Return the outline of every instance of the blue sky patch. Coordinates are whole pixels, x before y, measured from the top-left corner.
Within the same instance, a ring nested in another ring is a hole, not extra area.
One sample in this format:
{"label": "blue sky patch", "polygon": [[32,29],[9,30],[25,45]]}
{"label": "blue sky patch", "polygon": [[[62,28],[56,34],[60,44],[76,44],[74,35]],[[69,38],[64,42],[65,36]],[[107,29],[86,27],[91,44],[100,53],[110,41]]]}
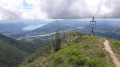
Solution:
{"label": "blue sky patch", "polygon": [[26,9],[32,9],[33,8],[32,4],[28,4],[25,0],[23,0],[23,8]]}

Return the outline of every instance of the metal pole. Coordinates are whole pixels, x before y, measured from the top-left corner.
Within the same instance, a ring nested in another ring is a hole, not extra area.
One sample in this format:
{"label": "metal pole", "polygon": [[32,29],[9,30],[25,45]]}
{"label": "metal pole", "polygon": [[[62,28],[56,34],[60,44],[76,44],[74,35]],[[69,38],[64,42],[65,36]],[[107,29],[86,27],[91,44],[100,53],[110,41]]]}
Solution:
{"label": "metal pole", "polygon": [[91,35],[94,36],[94,26],[96,23],[96,21],[94,21],[94,16],[92,21],[90,21],[90,22],[92,26],[92,28]]}
{"label": "metal pole", "polygon": [[94,30],[93,26],[92,29],[91,35],[94,36],[94,32],[93,28]]}

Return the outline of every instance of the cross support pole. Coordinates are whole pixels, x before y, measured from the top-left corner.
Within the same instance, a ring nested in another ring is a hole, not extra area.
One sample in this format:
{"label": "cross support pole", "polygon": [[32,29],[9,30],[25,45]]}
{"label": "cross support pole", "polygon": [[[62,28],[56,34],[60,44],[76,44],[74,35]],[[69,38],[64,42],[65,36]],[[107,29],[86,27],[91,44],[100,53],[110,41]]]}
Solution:
{"label": "cross support pole", "polygon": [[96,25],[96,21],[94,21],[94,16],[92,21],[90,21],[91,26],[92,24],[92,29],[91,36],[92,36],[96,35],[94,33],[94,25]]}

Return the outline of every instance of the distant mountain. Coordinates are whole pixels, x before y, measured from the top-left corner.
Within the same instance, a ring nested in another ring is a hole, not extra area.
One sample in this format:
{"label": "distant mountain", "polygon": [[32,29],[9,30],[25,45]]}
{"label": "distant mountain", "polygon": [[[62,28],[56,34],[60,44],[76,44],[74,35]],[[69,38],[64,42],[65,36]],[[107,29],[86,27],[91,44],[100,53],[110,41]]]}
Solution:
{"label": "distant mountain", "polygon": [[[19,32],[12,34],[7,35],[16,39],[25,40],[23,41],[27,41],[31,40],[29,41],[36,39],[43,39],[43,37],[39,37],[39,35],[43,35],[50,34],[56,31],[57,27],[59,26],[61,27],[61,31],[72,31],[70,30],[75,31],[79,31],[87,34],[90,35],[91,31],[91,29],[90,20],[86,19],[81,20],[77,19],[79,20],[72,19],[74,20],[68,19],[64,19],[66,20],[58,20],[50,22],[43,26],[39,28],[33,30],[21,32]],[[108,19],[109,20],[105,19],[107,20],[103,19],[97,19],[96,22],[97,20],[95,27],[94,26],[95,35],[100,36],[102,36],[116,39],[120,40],[119,35],[120,37],[120,30],[119,32],[120,26],[119,28],[120,24],[120,20],[115,19],[117,20],[112,19],[114,20],[110,19],[112,20]],[[27,36],[31,36],[31,38],[27,38]],[[36,36],[37,37],[32,37],[32,36]],[[82,30],[81,28],[82,26]]]}
{"label": "distant mountain", "polygon": [[[49,21],[44,21],[44,20],[3,20],[3,21],[0,21],[0,33],[2,33],[7,35],[16,34],[27,31],[26,27],[29,27],[28,31],[31,28],[31,26],[34,26],[35,27],[38,26],[37,28],[40,27],[40,24],[46,24],[49,23]],[[37,25],[35,26],[35,25]],[[39,25],[39,26],[38,25]],[[33,29],[34,29],[34,28]],[[24,30],[25,29],[25,30]]]}
{"label": "distant mountain", "polygon": [[50,23],[49,23],[46,25],[42,27],[32,31],[32,32],[41,33],[41,32],[44,33],[42,32],[46,33],[55,32],[58,27],[60,26],[60,27],[62,31],[71,29],[83,26],[87,25],[88,22],[87,21],[73,20],[62,20],[58,21],[54,21]]}
{"label": "distant mountain", "polygon": [[21,33],[16,34],[12,34],[8,36],[16,38],[29,36],[38,35],[42,35],[40,34],[44,35],[42,34],[48,34],[56,31],[56,30],[60,25],[61,31],[64,31],[76,28],[80,27],[84,27],[84,26],[89,24],[90,23],[86,20],[87,21],[79,20],[62,20],[58,21],[53,21],[41,27],[34,30]]}
{"label": "distant mountain", "polygon": [[17,67],[17,65],[18,65],[22,62],[25,57],[32,53],[39,47],[43,45],[44,45],[44,43],[39,41],[39,43],[33,41],[32,43],[18,41],[8,37],[1,34],[0,35],[0,67]]}
{"label": "distant mountain", "polygon": [[0,23],[0,32],[3,33],[10,33],[21,32],[22,30],[21,31],[22,28],[27,26],[27,24],[21,23]]}

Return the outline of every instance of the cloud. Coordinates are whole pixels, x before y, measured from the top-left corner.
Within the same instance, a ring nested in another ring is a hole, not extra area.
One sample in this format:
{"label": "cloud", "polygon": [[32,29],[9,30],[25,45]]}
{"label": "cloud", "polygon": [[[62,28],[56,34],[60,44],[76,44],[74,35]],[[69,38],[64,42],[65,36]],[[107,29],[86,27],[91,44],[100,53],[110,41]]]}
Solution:
{"label": "cloud", "polygon": [[22,13],[22,5],[23,1],[21,0],[0,0],[0,20],[11,19],[21,19],[21,16],[20,16]]}
{"label": "cloud", "polygon": [[78,19],[89,18],[95,16],[97,18],[120,18],[120,13],[119,15],[120,11],[120,0],[0,0],[0,20],[13,19]]}
{"label": "cloud", "polygon": [[110,2],[105,5],[113,10],[112,11],[110,14],[108,14],[109,17],[116,18],[120,18],[120,8],[119,10],[120,6],[120,0],[110,0],[108,1]]}
{"label": "cloud", "polygon": [[[34,6],[35,14],[36,12],[39,14],[39,17],[41,15],[41,17],[45,18],[54,19],[74,19],[89,18],[95,16],[97,18],[120,18],[120,14],[119,16],[120,10],[117,8],[120,8],[120,4],[119,6],[120,0],[37,0],[32,3]],[[43,13],[41,14],[40,15],[39,13]],[[40,11],[38,12],[36,11]],[[35,3],[36,2],[38,3]]]}

